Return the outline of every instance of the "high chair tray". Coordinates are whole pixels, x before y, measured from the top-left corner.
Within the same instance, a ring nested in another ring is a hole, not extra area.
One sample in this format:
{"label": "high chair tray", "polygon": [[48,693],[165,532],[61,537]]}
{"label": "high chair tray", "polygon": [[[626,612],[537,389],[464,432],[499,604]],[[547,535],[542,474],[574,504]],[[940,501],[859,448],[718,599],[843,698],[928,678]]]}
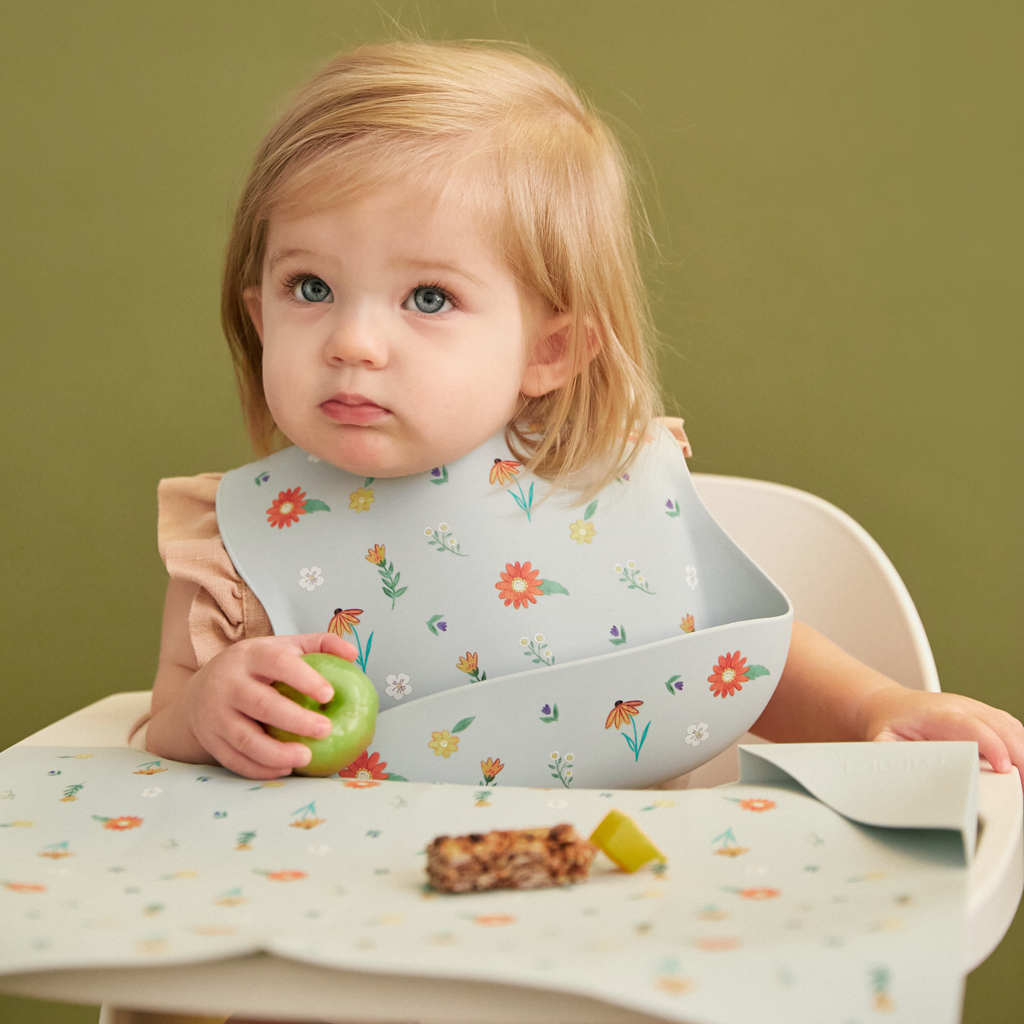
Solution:
{"label": "high chair tray", "polygon": [[[118,1004],[183,1012],[221,1009],[267,1017],[346,1018],[368,1020],[636,1021],[662,1018],[681,1020],[682,1004],[696,1005],[687,992],[689,964],[667,964],[668,957],[645,966],[658,997],[669,1004],[665,1012],[654,1005],[615,1006],[591,997],[602,993],[600,985],[589,984],[574,992],[545,990],[544,982],[508,984],[466,966],[459,977],[430,978],[400,957],[386,956],[387,984],[381,985],[379,961],[366,970],[318,966],[278,955],[255,954],[202,963],[28,971],[1,978],[0,988],[13,993],[85,1002],[112,1001]],[[967,909],[966,950],[958,962],[970,969],[987,956],[1005,933],[1019,899],[1024,871],[1022,858],[1020,789],[1016,777],[983,772],[979,781],[980,832],[975,861],[965,878]],[[148,705],[148,693],[113,695],[23,741],[24,746],[75,743],[122,745],[129,726]],[[690,794],[626,792],[613,794],[616,804],[646,824],[659,814],[666,823],[681,812],[663,805],[680,798],[712,799],[728,810],[734,807],[722,790]],[[547,807],[548,801],[565,799],[556,791],[530,793],[531,822],[539,813],[589,826],[583,804],[600,800],[592,791],[570,794],[577,808]],[[652,921],[668,903],[647,894],[668,886],[655,875],[611,878],[638,889],[638,899],[625,901],[626,913],[651,909]],[[474,926],[474,942],[508,941],[510,934],[503,925]],[[549,897],[588,897],[610,879],[599,876],[569,893],[555,891]],[[714,857],[712,863],[739,866],[750,855]],[[770,900],[753,900],[747,905],[759,912],[779,905]],[[905,944],[910,937],[906,931],[888,936],[883,928],[880,937]],[[584,942],[597,918],[586,917],[588,925],[574,941]],[[457,824],[448,814],[437,831],[452,831]],[[746,823],[769,821],[772,816],[746,814]],[[465,787],[432,787],[437,792],[462,791]],[[596,904],[599,910],[612,895],[610,888]],[[473,814],[489,814],[498,808],[474,808]],[[288,834],[312,838],[316,833],[297,830]],[[719,898],[743,902],[733,892]],[[378,789],[402,791],[401,783]],[[649,939],[630,935],[632,945]],[[483,955],[477,944],[471,961]],[[959,975],[952,963],[946,973]],[[500,955],[482,959],[501,962]],[[626,972],[636,982],[640,975]]]}

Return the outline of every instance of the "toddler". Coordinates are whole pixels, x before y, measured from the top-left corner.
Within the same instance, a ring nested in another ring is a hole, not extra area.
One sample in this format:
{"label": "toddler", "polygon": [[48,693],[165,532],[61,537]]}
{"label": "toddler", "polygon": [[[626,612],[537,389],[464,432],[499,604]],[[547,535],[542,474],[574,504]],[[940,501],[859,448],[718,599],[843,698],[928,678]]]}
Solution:
{"label": "toddler", "polygon": [[[258,152],[233,223],[223,280],[222,319],[237,370],[248,431],[261,462],[229,474],[163,481],[160,492],[160,545],[170,576],[146,746],[159,756],[195,763],[217,762],[251,779],[278,778],[309,762],[308,747],[271,739],[263,724],[315,738],[330,734],[328,719],[283,697],[268,684],[278,679],[324,703],[333,691],[300,657],[318,650],[360,662],[388,700],[412,700],[448,686],[603,653],[584,633],[583,584],[544,577],[528,562],[509,562],[480,601],[460,596],[469,535],[477,552],[497,546],[506,512],[544,532],[551,509],[587,506],[570,525],[569,538],[586,551],[597,529],[589,509],[615,507],[615,497],[668,473],[685,473],[681,421],[654,422],[657,400],[648,344],[650,331],[631,225],[629,187],[622,154],[605,126],[552,68],[518,51],[467,44],[400,43],[359,49],[334,59],[296,96]],[[753,730],[772,741],[971,739],[998,772],[1024,768],[1024,728],[1012,716],[963,696],[910,691],[861,664],[808,627],[796,622],[784,673]],[[496,627],[460,653],[455,678],[443,678],[420,658],[415,679],[402,666],[430,638],[401,626],[407,613],[437,636],[449,630],[444,604],[462,600],[470,613],[543,603],[578,622],[555,654],[539,632],[520,639],[523,649],[484,646]],[[664,551],[665,587],[629,640],[642,643],[704,627],[687,550]],[[360,564],[389,605],[391,629],[368,630],[362,607],[326,608],[325,570],[301,546],[313,534],[346,565]],[[357,526],[385,513],[416,525],[439,582],[413,589],[388,544],[368,542]],[[447,487],[487,529],[456,536],[447,521],[422,521],[430,492]],[[248,536],[234,480],[245,482],[265,534]],[[619,592],[646,588],[640,566],[617,564]],[[272,570],[283,544],[302,573],[279,585]],[[665,595],[673,587],[696,602],[681,624]],[[459,492],[460,469],[479,466],[478,485]],[[283,466],[309,483],[281,488]],[[631,505],[623,497],[618,528],[627,530]]]}

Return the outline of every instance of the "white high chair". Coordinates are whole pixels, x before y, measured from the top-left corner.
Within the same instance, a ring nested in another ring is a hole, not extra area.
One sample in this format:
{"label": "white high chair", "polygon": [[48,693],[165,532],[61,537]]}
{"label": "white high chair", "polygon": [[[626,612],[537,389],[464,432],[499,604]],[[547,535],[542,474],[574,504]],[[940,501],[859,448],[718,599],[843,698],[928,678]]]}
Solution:
{"label": "white high chair", "polygon": [[[653,1018],[584,997],[492,983],[397,976],[334,970],[258,955],[223,962],[165,967],[41,972],[0,978],[0,990],[31,997],[104,1004],[100,1024],[132,1024],[147,1018],[115,1005],[194,1014],[227,1006],[240,1016],[287,1019],[336,1017],[341,1006],[353,1020],[469,1024],[656,1024]],[[909,687],[936,692],[940,689],[934,661],[921,621],[903,582],[878,544],[850,517],[822,499],[783,485],[732,477],[694,474],[694,484],[706,505],[731,536],[789,594],[798,617],[871,666]],[[1015,771],[1006,776],[983,770],[980,780],[978,848],[969,876],[966,971],[971,971],[995,949],[1012,921],[1024,887],[1024,837],[1020,784]],[[144,692],[114,694],[21,741],[41,745],[126,745],[132,725],[148,710],[150,693]],[[718,785],[738,778],[735,746],[685,778],[688,788]],[[740,742],[762,742],[749,734]]]}

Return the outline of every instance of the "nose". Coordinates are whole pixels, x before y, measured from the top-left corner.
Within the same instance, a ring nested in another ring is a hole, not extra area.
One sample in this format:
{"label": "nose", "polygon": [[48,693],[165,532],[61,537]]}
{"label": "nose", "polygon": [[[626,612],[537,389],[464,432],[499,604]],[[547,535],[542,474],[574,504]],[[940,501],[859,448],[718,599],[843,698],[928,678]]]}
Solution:
{"label": "nose", "polygon": [[374,368],[380,368],[387,364],[388,347],[380,324],[376,324],[369,309],[340,309],[334,319],[324,346],[324,358],[330,364],[361,364]]}

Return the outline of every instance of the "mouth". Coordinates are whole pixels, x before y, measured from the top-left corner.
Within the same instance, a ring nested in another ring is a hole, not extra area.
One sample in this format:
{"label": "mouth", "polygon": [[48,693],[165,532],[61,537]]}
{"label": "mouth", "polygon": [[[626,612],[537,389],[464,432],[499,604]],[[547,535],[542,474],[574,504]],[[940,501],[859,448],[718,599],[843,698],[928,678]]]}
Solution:
{"label": "mouth", "polygon": [[322,403],[320,407],[326,416],[335,422],[344,425],[368,425],[378,422],[389,414],[389,410],[379,405],[362,395],[342,393],[336,395]]}

